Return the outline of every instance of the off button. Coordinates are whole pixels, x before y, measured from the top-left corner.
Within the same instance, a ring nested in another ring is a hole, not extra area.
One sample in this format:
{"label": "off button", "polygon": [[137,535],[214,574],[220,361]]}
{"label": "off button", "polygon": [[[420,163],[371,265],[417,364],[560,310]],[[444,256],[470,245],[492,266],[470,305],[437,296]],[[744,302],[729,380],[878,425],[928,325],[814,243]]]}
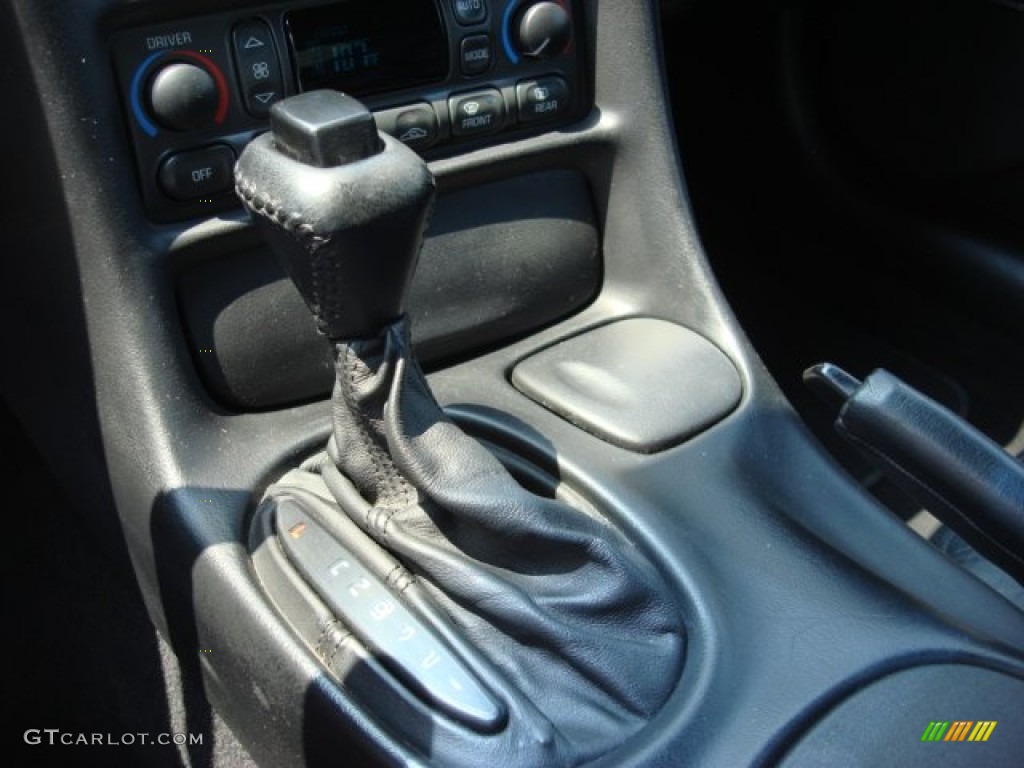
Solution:
{"label": "off button", "polygon": [[235,156],[231,148],[225,145],[213,145],[201,149],[179,152],[167,158],[161,166],[158,175],[160,186],[167,195],[178,200],[192,200],[215,195],[233,188],[233,171]]}
{"label": "off button", "polygon": [[452,127],[452,133],[456,136],[465,136],[489,133],[500,130],[503,126],[505,118],[505,110],[504,99],[499,91],[491,89],[452,97],[449,102]]}

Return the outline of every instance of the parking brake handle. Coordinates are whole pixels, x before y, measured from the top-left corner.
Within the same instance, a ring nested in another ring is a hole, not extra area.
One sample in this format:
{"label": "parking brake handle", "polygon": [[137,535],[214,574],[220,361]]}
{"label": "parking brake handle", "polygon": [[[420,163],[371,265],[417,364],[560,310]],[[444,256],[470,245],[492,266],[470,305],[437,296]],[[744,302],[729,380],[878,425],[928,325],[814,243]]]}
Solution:
{"label": "parking brake handle", "polygon": [[1024,465],[971,425],[885,370],[876,370],[862,382],[830,363],[813,366],[803,373],[806,384],[840,409],[835,425],[837,431],[875,464],[884,474],[979,551],[1019,581],[1024,584]]}

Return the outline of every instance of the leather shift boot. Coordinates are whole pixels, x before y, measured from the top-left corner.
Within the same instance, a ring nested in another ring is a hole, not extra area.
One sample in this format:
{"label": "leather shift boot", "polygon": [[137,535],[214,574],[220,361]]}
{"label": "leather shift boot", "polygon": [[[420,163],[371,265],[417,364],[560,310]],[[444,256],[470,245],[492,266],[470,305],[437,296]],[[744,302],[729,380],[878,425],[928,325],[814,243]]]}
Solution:
{"label": "leather shift boot", "polygon": [[[683,663],[684,633],[680,615],[659,575],[634,546],[610,526],[566,504],[527,493],[483,446],[462,433],[439,409],[413,356],[403,311],[433,197],[434,179],[420,157],[395,139],[378,133],[367,107],[336,91],[312,91],[283,100],[271,110],[271,133],[251,141],[236,166],[238,196],[255,217],[335,351],[334,431],[321,477],[339,506],[335,535],[361,539],[354,551],[375,562],[397,560],[403,565],[377,575],[407,602],[432,597],[418,613],[447,613],[443,623],[453,645],[467,645],[489,689],[503,701],[508,718],[491,734],[472,729],[431,710],[423,722],[393,722],[406,744],[443,765],[575,765],[611,750],[637,731],[657,712],[677,683]],[[273,513],[277,498],[309,496],[286,479],[268,490],[263,512]],[[316,607],[305,614],[321,637],[336,630]],[[378,719],[390,699],[368,695],[362,703],[378,706]],[[387,642],[380,642],[376,662],[388,656]],[[321,521],[324,496],[313,494]],[[365,531],[371,541],[352,528],[344,514]],[[290,589],[287,600],[300,601],[299,588]],[[367,550],[375,542],[389,554]],[[297,485],[315,478],[300,474]]]}
{"label": "leather shift boot", "polygon": [[658,574],[633,545],[611,527],[562,502],[537,496],[523,489],[483,446],[463,433],[438,407],[412,354],[405,319],[388,326],[378,338],[335,344],[337,380],[334,393],[334,431],[323,473],[329,487],[344,475],[371,506],[352,520],[408,567],[473,644],[551,721],[553,727],[571,747],[574,762],[600,755],[634,733],[658,710],[680,677],[685,637],[679,614]]}

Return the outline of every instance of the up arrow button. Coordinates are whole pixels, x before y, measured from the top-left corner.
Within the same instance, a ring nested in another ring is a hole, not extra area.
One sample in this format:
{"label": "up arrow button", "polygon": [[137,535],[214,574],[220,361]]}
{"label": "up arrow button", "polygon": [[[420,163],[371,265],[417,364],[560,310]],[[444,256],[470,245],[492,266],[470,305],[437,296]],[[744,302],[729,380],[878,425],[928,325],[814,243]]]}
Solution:
{"label": "up arrow button", "polygon": [[267,117],[271,105],[285,95],[284,80],[270,26],[265,21],[254,19],[238,24],[233,31],[233,46],[234,60],[240,87],[240,93],[246,109],[251,116],[260,119]]}

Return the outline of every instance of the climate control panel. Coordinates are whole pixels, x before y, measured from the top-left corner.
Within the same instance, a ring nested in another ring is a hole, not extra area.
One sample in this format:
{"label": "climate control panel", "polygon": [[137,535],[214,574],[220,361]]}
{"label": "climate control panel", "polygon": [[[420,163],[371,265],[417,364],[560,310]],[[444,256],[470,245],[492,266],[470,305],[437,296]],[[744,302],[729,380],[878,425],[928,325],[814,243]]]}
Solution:
{"label": "climate control panel", "polygon": [[268,113],[275,102],[294,93],[321,88],[342,90],[363,100],[374,112],[379,127],[428,157],[445,155],[490,142],[510,140],[582,118],[591,108],[584,75],[580,16],[573,0],[336,0],[332,2],[278,4],[139,27],[116,34],[113,43],[114,64],[135,153],[144,205],[154,221],[174,221],[234,208],[233,165],[244,144],[268,128]]}

